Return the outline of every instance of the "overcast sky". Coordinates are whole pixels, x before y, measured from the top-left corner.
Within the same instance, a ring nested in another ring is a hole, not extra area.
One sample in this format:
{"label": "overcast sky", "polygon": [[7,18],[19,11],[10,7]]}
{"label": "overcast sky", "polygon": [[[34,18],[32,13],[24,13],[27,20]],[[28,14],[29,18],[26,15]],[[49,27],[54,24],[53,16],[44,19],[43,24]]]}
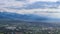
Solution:
{"label": "overcast sky", "polygon": [[[37,14],[37,15],[41,15],[42,14],[43,16],[48,16],[53,18],[60,18],[60,13],[59,13],[60,11],[57,11],[58,13],[48,13],[48,12],[45,12],[45,13],[44,12],[41,13],[41,12],[38,12],[38,10],[40,10],[40,8],[37,9],[36,7],[35,9],[28,9],[28,10],[27,9],[20,9],[20,10],[16,10],[16,7],[18,9],[19,8],[27,7],[28,8],[29,6],[28,5],[33,5],[33,3],[38,2],[38,1],[44,1],[44,2],[55,2],[59,0],[0,0],[0,10],[4,10],[8,12],[14,12],[15,13],[15,12],[20,14]],[[15,9],[9,9],[5,7],[9,7],[9,8],[15,8]],[[54,10],[51,9],[52,10],[52,12],[54,12]],[[37,12],[35,12],[36,10]],[[47,9],[47,10],[49,10]],[[28,6],[28,7],[27,7]],[[38,7],[38,6],[37,6]],[[56,11],[55,12],[56,12]]]}

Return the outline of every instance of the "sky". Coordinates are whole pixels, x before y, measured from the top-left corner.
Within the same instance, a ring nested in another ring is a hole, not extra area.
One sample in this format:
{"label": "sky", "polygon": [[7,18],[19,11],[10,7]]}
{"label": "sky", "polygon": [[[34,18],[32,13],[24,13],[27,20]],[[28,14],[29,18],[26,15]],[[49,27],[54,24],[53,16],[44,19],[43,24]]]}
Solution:
{"label": "sky", "polygon": [[[48,17],[60,19],[60,9],[59,11],[60,7],[59,9],[60,5],[55,3],[60,0],[0,0],[0,11],[3,12],[9,12],[21,14],[35,14],[41,16],[47,16]],[[42,2],[48,2],[50,4],[43,3],[39,3]],[[52,7],[52,9],[48,8],[51,7]],[[42,9],[43,8],[45,9]]]}

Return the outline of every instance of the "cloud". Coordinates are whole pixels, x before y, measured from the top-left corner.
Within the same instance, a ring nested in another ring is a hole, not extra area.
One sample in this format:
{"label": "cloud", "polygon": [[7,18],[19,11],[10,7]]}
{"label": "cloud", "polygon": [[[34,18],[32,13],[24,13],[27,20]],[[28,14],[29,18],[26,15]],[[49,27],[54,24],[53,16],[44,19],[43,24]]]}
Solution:
{"label": "cloud", "polygon": [[31,4],[27,4],[24,8],[25,9],[32,9],[43,8],[58,8],[59,4],[56,2],[44,2],[39,1],[35,2]]}
{"label": "cloud", "polygon": [[12,9],[19,9],[17,10],[26,9],[33,9],[46,8],[59,8],[57,7],[60,5],[55,2],[45,2],[37,1],[31,4],[22,2],[14,2],[16,1],[8,3],[5,5],[4,6],[4,7]]}
{"label": "cloud", "polygon": [[[54,12],[56,11],[52,9],[51,10],[49,9],[48,8],[54,8],[54,9],[58,7],[58,3],[57,5],[55,1],[58,1],[56,0],[26,0],[26,3],[25,0],[0,0],[0,9],[5,10],[7,12],[11,12],[21,14],[36,14],[45,16],[49,17],[47,16],[55,18],[60,18],[59,14],[57,13],[56,15],[56,13],[52,15],[53,14],[49,14],[45,12],[44,14],[43,12],[41,13],[40,9],[41,11],[41,8],[47,8],[45,11],[49,11],[47,10]],[[46,1],[50,1],[51,2],[46,2]],[[58,9],[57,12],[59,11],[60,12]],[[43,1],[43,2],[42,3],[42,1]],[[17,10],[16,11],[16,9],[17,9]],[[45,9],[42,9],[43,10]]]}
{"label": "cloud", "polygon": [[30,2],[28,3],[33,3],[39,1],[50,2],[55,2],[59,0],[27,0]]}
{"label": "cloud", "polygon": [[[21,7],[27,3],[20,1],[22,2],[18,2],[15,0],[0,0],[0,7],[7,7],[14,6]],[[3,4],[3,5],[2,6],[2,4]]]}
{"label": "cloud", "polygon": [[[48,1],[53,1],[51,0],[0,0],[0,7],[10,7],[14,6],[13,8],[17,9],[15,8],[16,6],[18,8],[19,6],[21,10],[21,8],[26,9],[33,9],[42,8],[46,8],[50,6],[51,7],[55,8],[57,5],[51,2],[45,2]],[[50,5],[45,4],[48,3]],[[55,1],[57,0],[52,0]],[[51,6],[51,4],[52,4],[52,5]]]}
{"label": "cloud", "polygon": [[27,1],[25,0],[14,0],[17,1]]}

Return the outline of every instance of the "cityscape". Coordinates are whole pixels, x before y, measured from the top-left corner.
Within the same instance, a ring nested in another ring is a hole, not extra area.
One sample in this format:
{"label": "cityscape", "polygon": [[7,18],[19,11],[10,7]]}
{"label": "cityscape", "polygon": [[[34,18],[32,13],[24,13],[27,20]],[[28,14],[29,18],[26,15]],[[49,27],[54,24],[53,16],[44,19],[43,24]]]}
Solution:
{"label": "cityscape", "polygon": [[[0,22],[1,23],[0,26],[0,34],[60,34],[60,25],[58,24],[47,23],[41,22],[33,22],[21,21],[14,20],[8,21],[9,20],[5,21],[7,20],[4,21],[3,19],[4,23],[1,21]],[[10,22],[11,22],[11,23],[10,24]]]}

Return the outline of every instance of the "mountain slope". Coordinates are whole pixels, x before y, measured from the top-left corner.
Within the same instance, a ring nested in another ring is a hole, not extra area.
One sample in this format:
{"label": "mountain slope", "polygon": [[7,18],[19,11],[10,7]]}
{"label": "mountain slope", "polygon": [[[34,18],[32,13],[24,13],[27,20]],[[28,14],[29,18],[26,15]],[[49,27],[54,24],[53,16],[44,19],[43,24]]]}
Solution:
{"label": "mountain slope", "polygon": [[45,26],[49,27],[47,26],[51,27],[55,27],[56,24],[52,23],[54,22],[50,23],[46,22],[42,22],[40,21],[50,20],[46,17],[40,16],[29,14],[20,14],[12,13],[4,12],[0,12],[0,24],[7,24],[20,23],[29,23],[38,25],[42,26],[41,25]]}
{"label": "mountain slope", "polygon": [[39,21],[42,20],[40,21],[44,20],[43,21],[48,19],[48,18],[41,16],[36,15],[32,14],[22,14],[12,13],[4,12],[0,12],[0,18],[4,18],[11,19],[23,20],[34,20]]}

